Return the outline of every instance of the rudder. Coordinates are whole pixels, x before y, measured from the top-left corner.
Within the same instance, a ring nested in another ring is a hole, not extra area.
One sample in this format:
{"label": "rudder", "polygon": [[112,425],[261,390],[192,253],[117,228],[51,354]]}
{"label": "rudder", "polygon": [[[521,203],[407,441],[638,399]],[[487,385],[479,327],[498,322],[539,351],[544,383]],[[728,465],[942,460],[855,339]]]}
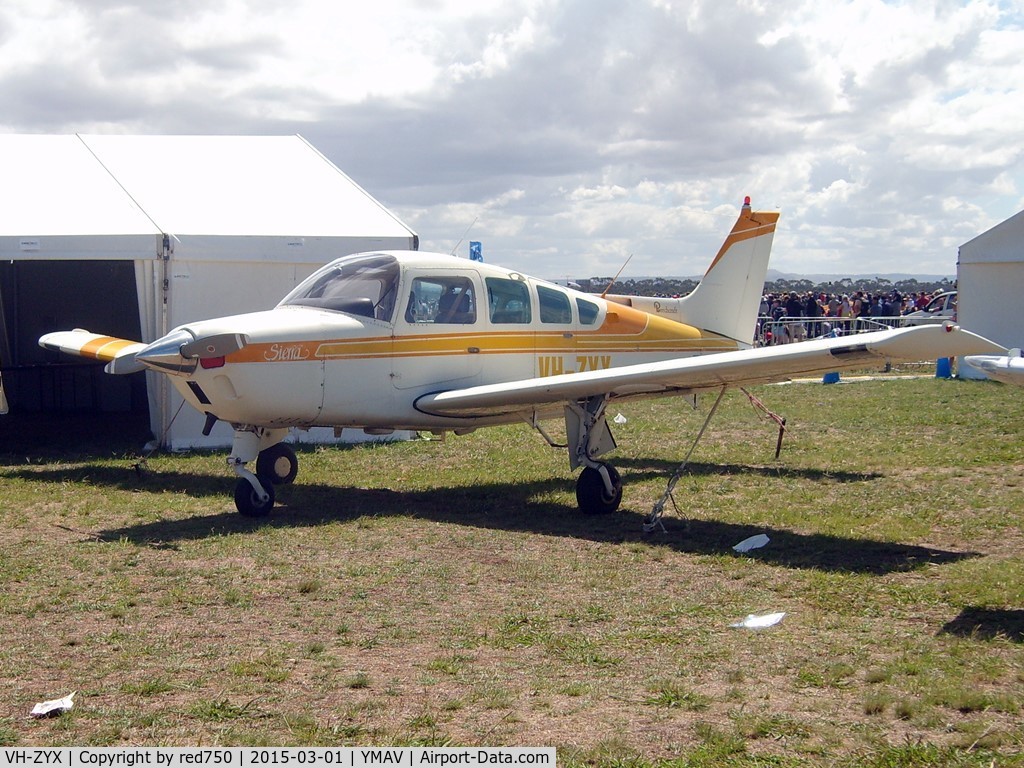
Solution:
{"label": "rudder", "polygon": [[758,311],[763,293],[773,239],[779,212],[752,211],[748,197],[742,208],[738,219],[698,286],[688,295],[679,300],[678,309],[681,322],[751,345],[753,341]]}

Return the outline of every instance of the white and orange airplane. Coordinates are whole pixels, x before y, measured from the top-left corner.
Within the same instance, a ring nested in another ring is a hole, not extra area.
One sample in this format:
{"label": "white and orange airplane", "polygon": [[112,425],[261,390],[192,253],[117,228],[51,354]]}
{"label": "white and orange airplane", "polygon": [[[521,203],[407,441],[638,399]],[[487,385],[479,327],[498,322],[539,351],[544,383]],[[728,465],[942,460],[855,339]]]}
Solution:
{"label": "white and orange airplane", "polygon": [[540,422],[557,416],[565,419],[570,468],[583,467],[575,486],[579,506],[586,511],[613,511],[621,503],[622,485],[618,472],[601,458],[616,446],[605,416],[609,402],[636,397],[687,395],[897,361],[1004,352],[1001,346],[950,324],[877,332],[763,348],[753,348],[754,330],[778,213],[751,211],[748,197],[735,224],[695,291],[679,299],[584,294],[504,268],[445,255],[416,252],[363,253],[342,258],[319,269],[271,310],[188,323],[148,345],[77,330],[45,334],[39,341],[43,347],[107,361],[107,372],[128,373],[146,368],[168,375],[187,403],[207,415],[207,430],[219,419],[234,426],[233,444],[228,463],[239,477],[234,500],[242,515],[266,515],[275,503],[275,486],[295,479],[298,462],[294,451],[282,442],[291,427],[356,427],[374,435],[396,430],[466,433],[481,427],[525,421],[545,435]]}

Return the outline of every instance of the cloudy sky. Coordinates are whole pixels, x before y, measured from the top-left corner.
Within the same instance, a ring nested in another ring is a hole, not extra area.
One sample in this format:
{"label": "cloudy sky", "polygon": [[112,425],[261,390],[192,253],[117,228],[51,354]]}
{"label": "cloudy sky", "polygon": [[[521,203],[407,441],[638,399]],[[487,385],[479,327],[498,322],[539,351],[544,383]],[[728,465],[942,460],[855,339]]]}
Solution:
{"label": "cloudy sky", "polygon": [[955,274],[958,246],[1024,208],[1024,0],[374,0],[0,0],[0,133],[300,134],[419,233],[422,249],[451,251],[463,235],[483,242],[485,259],[546,277],[613,275],[632,253],[625,275],[691,275],[703,272],[748,194],[756,207],[782,211],[772,259],[774,269],[805,274]]}

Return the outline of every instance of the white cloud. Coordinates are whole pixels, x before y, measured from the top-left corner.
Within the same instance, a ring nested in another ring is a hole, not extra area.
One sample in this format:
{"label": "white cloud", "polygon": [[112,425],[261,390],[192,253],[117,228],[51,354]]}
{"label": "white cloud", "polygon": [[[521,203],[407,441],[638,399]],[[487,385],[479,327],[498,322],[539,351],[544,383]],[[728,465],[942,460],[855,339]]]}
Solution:
{"label": "white cloud", "polygon": [[615,272],[630,252],[629,274],[700,274],[733,220],[743,195],[783,212],[773,260],[788,271],[818,271],[824,261],[844,270],[953,271],[957,245],[1019,210],[1024,200],[1024,160],[1018,139],[1024,77],[1024,11],[1020,2],[988,0],[777,0],[687,0],[381,0],[371,5],[304,0],[9,0],[0,7],[0,97],[6,105],[1,130],[31,132],[300,133],[420,232],[423,246],[449,250],[476,217],[471,238],[484,240],[486,257],[541,274],[555,262],[577,275]]}
{"label": "white cloud", "polygon": [[519,53],[530,49],[535,42],[536,30],[532,20],[528,17],[522,19],[517,27],[508,32],[500,31],[488,33],[487,43],[476,59],[466,62],[455,62],[448,67],[448,74],[455,84],[466,79],[492,77],[500,72],[508,70]]}

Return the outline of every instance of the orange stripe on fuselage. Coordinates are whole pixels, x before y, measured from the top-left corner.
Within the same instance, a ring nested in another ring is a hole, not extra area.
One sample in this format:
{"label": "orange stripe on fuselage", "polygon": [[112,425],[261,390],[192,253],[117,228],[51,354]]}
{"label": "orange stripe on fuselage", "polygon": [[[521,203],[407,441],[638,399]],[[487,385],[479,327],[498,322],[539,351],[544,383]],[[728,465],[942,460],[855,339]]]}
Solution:
{"label": "orange stripe on fuselage", "polygon": [[520,329],[505,331],[474,331],[467,328],[467,332],[342,339],[251,344],[227,358],[230,363],[297,362],[315,360],[360,359],[388,357],[413,358],[477,353],[486,355],[550,353],[579,351],[589,353],[641,353],[671,356],[735,350],[737,346],[734,341],[712,334],[702,333],[699,329],[624,306],[614,305],[602,325],[592,330],[568,331],[525,325]]}

